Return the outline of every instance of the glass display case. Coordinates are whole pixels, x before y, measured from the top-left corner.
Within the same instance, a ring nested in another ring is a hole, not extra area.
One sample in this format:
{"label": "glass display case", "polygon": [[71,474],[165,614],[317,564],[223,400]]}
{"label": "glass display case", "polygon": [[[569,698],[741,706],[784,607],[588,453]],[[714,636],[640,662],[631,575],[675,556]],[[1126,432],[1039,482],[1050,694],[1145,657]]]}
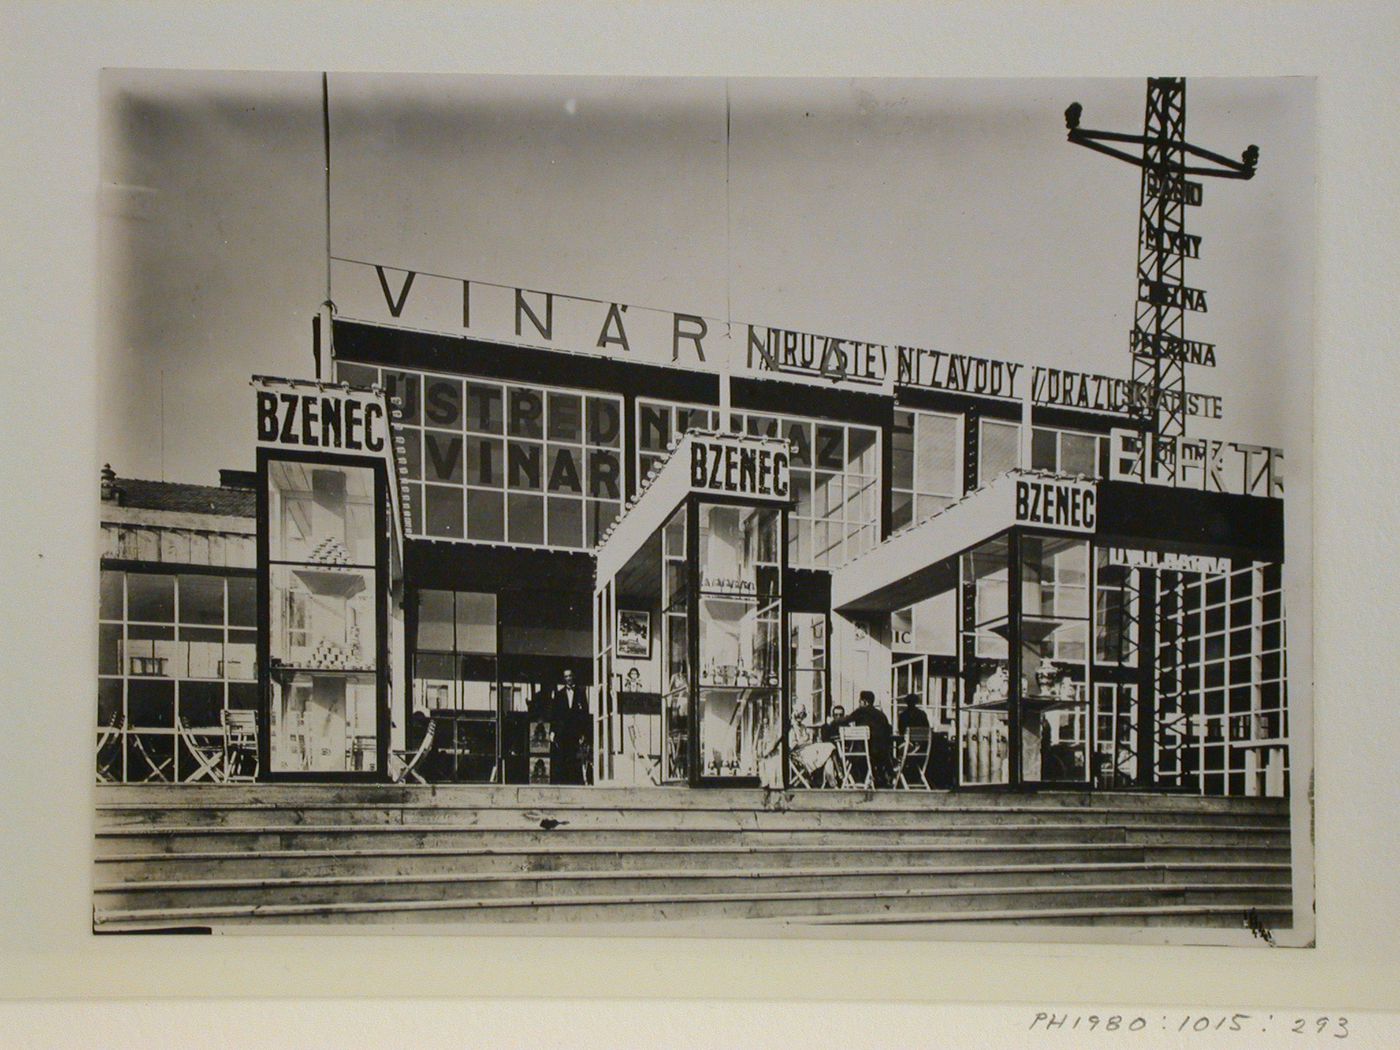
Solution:
{"label": "glass display case", "polygon": [[[608,743],[597,764],[599,782],[627,784],[786,786],[787,753],[789,625],[783,600],[783,575],[786,568],[788,494],[767,493],[752,497],[705,490],[687,468],[691,460],[683,447],[651,488],[621,518],[619,529],[599,550],[595,606],[606,622],[595,625],[595,670],[599,683],[600,738]],[[772,441],[725,437],[740,451],[782,449]]]}
{"label": "glass display case", "polygon": [[382,584],[375,562],[380,525],[379,485],[375,468],[289,458],[269,458],[266,465],[267,556],[264,573],[270,694],[267,723],[269,768],[273,774],[373,774],[381,769],[378,665],[381,640]]}
{"label": "glass display case", "polygon": [[959,747],[962,785],[1088,785],[1091,707],[1089,687],[1090,603],[1089,542],[1082,538],[1043,535],[1015,529],[985,542],[961,556]]}
{"label": "glass display case", "polygon": [[761,762],[781,746],[781,573],[780,552],[781,512],[772,508],[731,506],[706,502],[698,504],[698,568],[699,574],[697,631],[698,677],[697,711],[699,774],[706,778],[759,778]]}

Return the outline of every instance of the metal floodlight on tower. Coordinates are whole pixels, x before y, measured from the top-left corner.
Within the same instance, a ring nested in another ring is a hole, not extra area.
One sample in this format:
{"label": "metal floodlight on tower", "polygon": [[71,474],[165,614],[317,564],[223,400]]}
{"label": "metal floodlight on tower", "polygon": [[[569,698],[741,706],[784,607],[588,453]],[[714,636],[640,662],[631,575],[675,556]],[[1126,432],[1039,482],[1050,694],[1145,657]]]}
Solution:
{"label": "metal floodlight on tower", "polygon": [[[1203,185],[1187,176],[1252,179],[1260,151],[1251,144],[1237,161],[1185,141],[1185,79],[1178,78],[1148,78],[1144,127],[1141,135],[1080,128],[1083,107],[1076,101],[1065,112],[1069,141],[1141,167],[1137,301],[1129,345],[1133,360],[1131,399],[1134,416],[1156,436],[1179,437],[1184,433],[1186,413],[1185,364],[1214,362],[1214,346],[1185,339],[1184,320],[1186,312],[1207,312],[1205,291],[1184,285],[1185,260],[1199,258],[1201,237],[1185,232],[1185,209],[1202,205]],[[1171,443],[1157,441],[1158,457],[1172,458]],[[1118,146],[1141,146],[1140,154]]]}

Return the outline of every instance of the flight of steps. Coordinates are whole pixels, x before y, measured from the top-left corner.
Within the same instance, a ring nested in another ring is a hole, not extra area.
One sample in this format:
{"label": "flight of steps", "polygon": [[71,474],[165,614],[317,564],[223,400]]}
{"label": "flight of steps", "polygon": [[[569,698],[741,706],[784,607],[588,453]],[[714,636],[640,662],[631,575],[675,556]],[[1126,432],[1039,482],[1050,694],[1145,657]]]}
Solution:
{"label": "flight of steps", "polygon": [[238,924],[707,922],[748,920],[803,924],[1008,923],[1288,928],[1292,924],[1287,800],[1055,793],[1028,795],[908,792],[714,790],[497,786],[247,785],[98,785],[94,921],[95,930],[210,929]]}

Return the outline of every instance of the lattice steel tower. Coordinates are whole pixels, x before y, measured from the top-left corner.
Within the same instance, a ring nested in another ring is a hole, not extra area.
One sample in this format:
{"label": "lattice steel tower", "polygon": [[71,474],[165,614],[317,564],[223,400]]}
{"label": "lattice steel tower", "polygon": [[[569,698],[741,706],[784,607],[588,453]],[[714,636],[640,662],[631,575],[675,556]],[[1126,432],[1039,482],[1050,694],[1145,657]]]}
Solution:
{"label": "lattice steel tower", "polygon": [[[1132,406],[1134,414],[1154,435],[1180,436],[1184,433],[1186,412],[1185,366],[1188,362],[1214,363],[1214,346],[1185,340],[1185,313],[1207,311],[1205,291],[1184,285],[1185,260],[1199,258],[1201,238],[1185,230],[1185,209],[1202,204],[1202,183],[1186,178],[1191,175],[1250,180],[1255,172],[1259,148],[1249,145],[1238,162],[1185,141],[1185,82],[1183,78],[1150,78],[1147,83],[1144,129],[1141,135],[1083,129],[1079,125],[1082,108],[1076,101],[1065,112],[1069,141],[1141,167],[1137,300],[1129,347],[1133,360]],[[1140,145],[1140,156],[1111,144]],[[1159,454],[1167,454],[1168,445],[1161,444]]]}
{"label": "lattice steel tower", "polygon": [[[1202,204],[1203,185],[1187,176],[1251,179],[1255,172],[1259,148],[1249,145],[1238,162],[1185,141],[1185,83],[1183,78],[1150,78],[1147,83],[1145,120],[1141,135],[1083,129],[1079,125],[1083,107],[1076,101],[1065,112],[1069,141],[1133,164],[1141,169],[1140,208],[1135,319],[1128,341],[1133,362],[1130,407],[1141,429],[1158,438],[1183,438],[1188,407],[1185,378],[1186,364],[1215,365],[1214,345],[1185,338],[1185,314],[1207,312],[1206,293],[1185,284],[1185,260],[1199,258],[1201,238],[1186,231],[1185,210]],[[1126,575],[1119,609],[1120,669],[1131,663],[1141,669],[1136,732],[1129,741],[1114,740],[1114,765],[1134,768],[1138,786],[1183,787],[1199,772],[1190,768],[1192,748],[1200,743],[1195,728],[1205,709],[1199,673],[1203,651],[1200,631],[1202,576],[1140,569]],[[1143,467],[1169,477],[1176,469],[1177,441],[1152,440],[1152,462]],[[1139,145],[1140,154],[1127,151]]]}

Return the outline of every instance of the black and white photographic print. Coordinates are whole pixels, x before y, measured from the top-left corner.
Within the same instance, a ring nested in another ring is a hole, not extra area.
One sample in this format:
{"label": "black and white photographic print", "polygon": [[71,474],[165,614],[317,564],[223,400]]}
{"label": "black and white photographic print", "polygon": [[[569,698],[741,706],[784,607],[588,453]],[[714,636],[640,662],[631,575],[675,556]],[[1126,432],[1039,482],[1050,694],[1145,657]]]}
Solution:
{"label": "black and white photographic print", "polygon": [[1314,82],[1308,78],[922,79],[592,78],[107,70],[102,77],[100,593],[93,744],[96,791],[92,925],[95,932],[556,931],[734,936],[893,937],[1305,946],[1313,943],[1311,582]]}

